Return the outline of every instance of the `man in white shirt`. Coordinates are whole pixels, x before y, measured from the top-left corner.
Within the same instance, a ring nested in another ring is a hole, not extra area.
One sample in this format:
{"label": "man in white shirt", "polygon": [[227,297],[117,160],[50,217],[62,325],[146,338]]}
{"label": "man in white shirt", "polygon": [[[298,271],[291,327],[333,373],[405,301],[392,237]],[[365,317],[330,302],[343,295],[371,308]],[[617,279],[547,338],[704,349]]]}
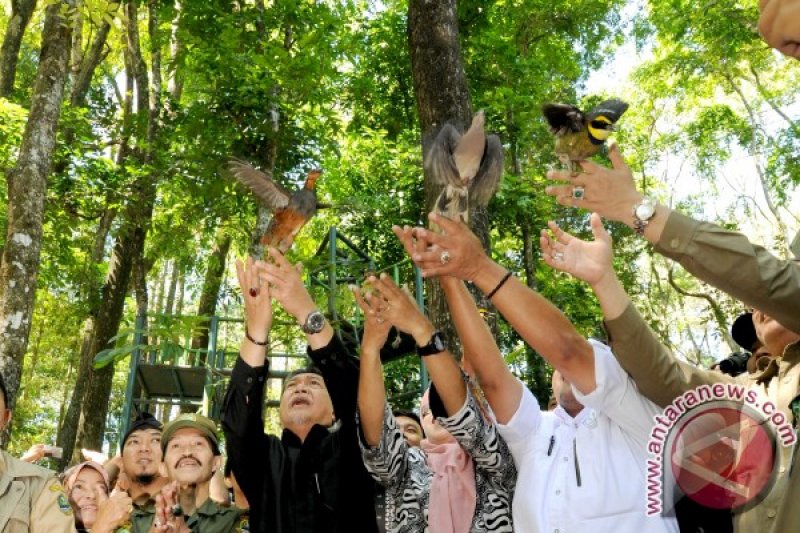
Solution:
{"label": "man in white shirt", "polygon": [[[642,397],[605,344],[584,339],[559,310],[487,257],[479,241],[465,225],[433,214],[430,219],[445,232],[441,235],[421,228],[393,229],[425,276],[438,276],[464,349],[464,357],[478,379],[517,464],[518,480],[513,502],[514,530],[524,532],[576,533],[613,531],[617,533],[678,532],[676,519],[646,515],[646,442],[658,407]],[[508,369],[469,292],[460,280],[472,280],[530,346],[545,357],[556,368],[552,389],[560,405],[552,412],[542,412],[534,396]]]}

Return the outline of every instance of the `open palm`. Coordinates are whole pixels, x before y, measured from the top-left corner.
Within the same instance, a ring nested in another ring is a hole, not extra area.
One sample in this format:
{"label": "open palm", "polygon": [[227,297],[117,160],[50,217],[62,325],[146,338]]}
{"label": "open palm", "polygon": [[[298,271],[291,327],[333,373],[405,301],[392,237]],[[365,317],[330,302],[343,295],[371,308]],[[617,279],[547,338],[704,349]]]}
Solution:
{"label": "open palm", "polygon": [[540,241],[545,262],[555,269],[566,272],[591,285],[595,285],[608,275],[613,275],[612,256],[612,239],[602,225],[599,215],[592,213],[591,222],[592,233],[594,237],[594,241],[584,241],[564,231],[552,221],[548,223],[552,236],[548,234],[546,230],[542,231]]}

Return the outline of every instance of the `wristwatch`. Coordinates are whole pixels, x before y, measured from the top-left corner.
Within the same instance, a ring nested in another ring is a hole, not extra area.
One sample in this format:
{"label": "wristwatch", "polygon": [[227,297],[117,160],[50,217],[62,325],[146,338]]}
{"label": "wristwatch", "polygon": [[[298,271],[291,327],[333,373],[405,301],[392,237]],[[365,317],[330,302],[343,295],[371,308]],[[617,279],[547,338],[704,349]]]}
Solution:
{"label": "wristwatch", "polygon": [[426,356],[440,353],[446,350],[447,348],[446,342],[443,334],[439,331],[435,331],[427,344],[423,346],[417,346],[417,354],[420,356]]}
{"label": "wristwatch", "polygon": [[651,198],[643,197],[641,202],[633,207],[633,214],[634,222],[633,229],[639,236],[643,235],[646,228],[649,223],[655,215],[656,211],[656,204]]}
{"label": "wristwatch", "polygon": [[307,334],[315,334],[321,332],[325,324],[325,316],[318,310],[314,310],[306,317],[305,321],[301,326],[302,331]]}

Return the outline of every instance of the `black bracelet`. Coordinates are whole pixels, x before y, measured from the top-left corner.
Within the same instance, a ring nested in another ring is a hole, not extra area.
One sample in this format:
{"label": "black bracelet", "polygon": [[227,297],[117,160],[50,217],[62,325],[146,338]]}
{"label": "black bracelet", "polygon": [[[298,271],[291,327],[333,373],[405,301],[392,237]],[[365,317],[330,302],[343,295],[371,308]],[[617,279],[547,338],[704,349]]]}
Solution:
{"label": "black bracelet", "polygon": [[492,298],[502,287],[512,275],[512,271],[507,271],[506,273],[500,281],[490,293],[486,295],[487,300],[491,300]]}
{"label": "black bracelet", "polygon": [[257,341],[251,336],[246,327],[245,331],[245,335],[247,339],[251,342],[256,345],[263,346],[267,346],[269,343],[269,337],[264,341]]}

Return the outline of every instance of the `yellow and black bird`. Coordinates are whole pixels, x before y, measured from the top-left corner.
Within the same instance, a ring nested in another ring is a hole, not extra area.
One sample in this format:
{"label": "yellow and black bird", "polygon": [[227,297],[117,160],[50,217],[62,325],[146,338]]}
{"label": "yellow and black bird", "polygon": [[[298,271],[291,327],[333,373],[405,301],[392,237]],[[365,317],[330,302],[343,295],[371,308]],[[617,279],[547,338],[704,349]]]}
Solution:
{"label": "yellow and black bird", "polygon": [[543,114],[556,138],[555,149],[556,154],[560,161],[573,173],[578,172],[577,162],[597,154],[600,150],[614,129],[614,125],[629,107],[627,103],[618,99],[610,99],[601,103],[586,114],[574,105],[549,103],[544,105],[542,109]]}
{"label": "yellow and black bird", "polygon": [[434,211],[453,220],[468,222],[470,207],[486,207],[499,187],[503,169],[503,148],[497,135],[486,135],[484,128],[485,116],[482,110],[474,115],[471,125],[463,135],[452,123],[446,123],[437,133],[429,147],[423,163],[425,168],[442,190],[434,205]]}

